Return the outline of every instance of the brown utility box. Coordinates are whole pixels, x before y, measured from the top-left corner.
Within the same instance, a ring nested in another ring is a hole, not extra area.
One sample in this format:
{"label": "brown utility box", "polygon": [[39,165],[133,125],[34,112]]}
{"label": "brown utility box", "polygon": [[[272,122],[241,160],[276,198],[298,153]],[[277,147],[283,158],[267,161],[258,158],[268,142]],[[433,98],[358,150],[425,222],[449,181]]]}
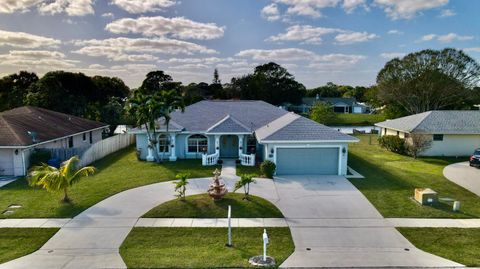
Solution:
{"label": "brown utility box", "polygon": [[416,188],[415,190],[414,199],[418,202],[423,205],[429,205],[437,203],[438,199],[437,196],[437,192],[436,192],[429,188]]}

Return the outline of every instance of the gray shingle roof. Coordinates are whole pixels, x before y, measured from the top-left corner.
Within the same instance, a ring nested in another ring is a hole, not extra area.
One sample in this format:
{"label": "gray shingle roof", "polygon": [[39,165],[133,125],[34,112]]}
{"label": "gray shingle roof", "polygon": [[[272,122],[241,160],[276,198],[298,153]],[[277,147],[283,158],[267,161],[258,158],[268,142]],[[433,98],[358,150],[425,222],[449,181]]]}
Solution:
{"label": "gray shingle roof", "polygon": [[295,119],[281,128],[261,140],[262,141],[345,141],[347,142],[358,141],[358,139],[354,137],[344,134],[336,130],[311,120],[300,116]]}
{"label": "gray shingle roof", "polygon": [[251,130],[240,122],[234,118],[229,115],[226,116],[226,117],[208,130],[207,133],[247,133],[251,132]]}
{"label": "gray shingle roof", "polygon": [[178,124],[184,127],[186,131],[193,132],[205,132],[224,118],[229,115],[246,127],[252,131],[280,117],[288,112],[283,109],[277,107],[262,101],[211,101],[201,101],[186,107],[184,113],[177,111],[172,114],[172,120]]}
{"label": "gray shingle roof", "polygon": [[345,104],[349,106],[353,106],[356,102],[356,99],[354,98],[333,97],[321,97],[318,99],[314,97],[307,97],[302,99],[303,103],[307,105],[312,105],[316,103],[317,102],[326,102],[332,104],[330,105],[334,105],[340,103],[341,103]]}
{"label": "gray shingle roof", "polygon": [[391,120],[389,120],[375,124],[376,126],[393,129],[406,132],[424,133],[429,134],[480,134],[480,111],[430,111],[422,113]]}

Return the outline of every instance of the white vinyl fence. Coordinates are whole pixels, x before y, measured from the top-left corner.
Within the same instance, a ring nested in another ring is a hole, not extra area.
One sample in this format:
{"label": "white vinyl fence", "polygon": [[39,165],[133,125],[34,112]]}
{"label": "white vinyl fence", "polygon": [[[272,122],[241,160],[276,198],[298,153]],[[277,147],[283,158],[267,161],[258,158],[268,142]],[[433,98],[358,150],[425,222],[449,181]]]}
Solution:
{"label": "white vinyl fence", "polygon": [[135,136],[131,134],[119,134],[100,141],[94,144],[89,148],[81,155],[80,160],[79,167],[83,167],[89,165],[95,161],[105,157],[106,156],[119,150],[127,147],[135,142]]}

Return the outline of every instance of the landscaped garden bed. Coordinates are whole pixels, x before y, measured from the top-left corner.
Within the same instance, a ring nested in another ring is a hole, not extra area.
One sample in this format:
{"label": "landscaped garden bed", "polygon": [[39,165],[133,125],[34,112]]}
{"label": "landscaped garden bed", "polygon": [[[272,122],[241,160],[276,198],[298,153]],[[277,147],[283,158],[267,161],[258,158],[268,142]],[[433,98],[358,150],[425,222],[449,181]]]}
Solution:
{"label": "landscaped garden bed", "polygon": [[11,260],[18,258],[31,253],[37,250],[51,238],[58,230],[57,228],[0,228],[0,264],[4,263]]}
{"label": "landscaped garden bed", "polygon": [[39,188],[31,188],[25,179],[20,179],[0,188],[0,212],[6,210],[12,203],[23,207],[14,210],[13,214],[6,215],[0,214],[0,218],[66,218],[75,216],[87,208],[110,196],[125,190],[153,183],[174,180],[177,173],[182,172],[188,173],[191,178],[212,176],[212,171],[221,166],[201,166],[201,160],[179,160],[175,162],[165,162],[161,164],[139,161],[136,156],[134,147],[130,147],[112,154],[93,164],[99,170],[95,175],[82,180],[69,189],[69,196],[73,203],[60,203],[64,193],[51,193]]}
{"label": "landscaped garden bed", "polygon": [[469,266],[480,266],[480,228],[462,229],[464,228],[398,228],[399,231],[411,242],[417,247],[425,251],[454,261]]}
{"label": "landscaped garden bed", "polygon": [[147,212],[143,217],[148,218],[226,218],[229,204],[232,208],[232,217],[237,218],[283,218],[282,214],[273,204],[262,198],[250,195],[248,200],[243,199],[245,195],[238,193],[228,193],[222,200],[215,201],[207,194],[194,195],[185,197],[185,200],[177,199],[164,203]]}
{"label": "landscaped garden bed", "polygon": [[[393,153],[381,148],[376,140],[376,136],[360,135],[361,142],[351,144],[349,148],[349,165],[365,177],[365,179],[349,179],[368,199],[380,212],[385,217],[408,217],[431,218],[480,218],[480,197],[446,179],[443,175],[443,168],[452,163],[466,161],[466,158],[444,158],[422,157],[415,160],[411,157]],[[413,197],[415,188],[430,188],[436,191],[439,197],[461,201],[461,207],[459,212],[453,212],[451,203],[441,199],[438,204],[431,206],[423,206],[414,201]]]}
{"label": "landscaped garden bed", "polygon": [[[123,243],[120,249],[120,254],[129,268],[240,268],[251,267],[247,260],[251,257],[262,254],[262,238],[263,228],[233,228],[232,233],[233,247],[226,247],[227,239],[227,228],[134,228]],[[269,238],[268,255],[274,257],[278,266],[294,251],[294,247],[289,228],[267,228]]]}

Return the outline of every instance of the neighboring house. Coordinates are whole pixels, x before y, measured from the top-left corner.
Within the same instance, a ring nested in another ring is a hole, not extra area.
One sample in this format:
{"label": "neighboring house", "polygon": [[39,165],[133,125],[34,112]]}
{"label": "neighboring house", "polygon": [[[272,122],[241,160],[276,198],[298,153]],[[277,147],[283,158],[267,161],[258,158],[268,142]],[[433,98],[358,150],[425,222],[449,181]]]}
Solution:
{"label": "neighboring house", "polygon": [[420,153],[421,156],[466,156],[471,154],[475,149],[480,147],[480,111],[430,111],[422,113],[386,121],[374,124],[381,128],[380,135],[396,135],[402,138],[408,139],[412,134],[421,134],[432,140],[431,147]]}
{"label": "neighboring house", "polygon": [[316,96],[318,97],[304,98],[302,100],[302,105],[298,106],[292,106],[293,110],[302,113],[307,113],[315,103],[320,102],[329,103],[332,107],[334,112],[339,113],[349,113],[360,114],[369,112],[369,107],[362,103],[357,102],[355,98],[331,97],[322,97]]}
{"label": "neighboring house", "polygon": [[109,126],[105,124],[41,108],[26,106],[6,111],[0,113],[0,175],[17,176],[25,176],[29,166],[29,158],[34,149],[61,149],[88,148],[92,144],[102,139],[102,132]]}
{"label": "neighboring house", "polygon": [[[174,161],[178,159],[202,159],[203,165],[212,165],[217,163],[219,159],[228,158],[239,159],[242,165],[253,165],[257,162],[268,159],[276,163],[277,167],[277,174],[311,174],[346,175],[347,169],[348,143],[358,141],[358,139],[341,133],[335,130],[293,113],[261,101],[201,101],[185,108],[184,112],[177,111],[173,113],[168,136],[165,132],[165,125],[159,120],[159,134],[157,148],[159,155],[163,156],[162,152],[166,150],[165,158]],[[149,148],[146,131],[142,128],[130,129],[129,133],[136,134],[137,149],[141,159],[153,161],[153,149]]]}

